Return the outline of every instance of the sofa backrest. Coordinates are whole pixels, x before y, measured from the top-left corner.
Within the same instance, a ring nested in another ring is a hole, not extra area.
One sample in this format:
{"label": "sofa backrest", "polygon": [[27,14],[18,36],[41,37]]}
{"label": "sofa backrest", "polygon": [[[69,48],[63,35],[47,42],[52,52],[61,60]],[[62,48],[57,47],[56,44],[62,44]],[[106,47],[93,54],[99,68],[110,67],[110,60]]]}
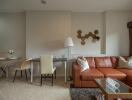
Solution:
{"label": "sofa backrest", "polygon": [[95,57],[94,60],[95,58],[95,63],[96,67],[112,67],[112,62],[110,57]]}
{"label": "sofa backrest", "polygon": [[118,65],[119,57],[115,56],[111,56],[112,67],[113,66],[115,69]]}
{"label": "sofa backrest", "polygon": [[[115,56],[106,56],[102,57],[86,57],[87,60],[90,67],[90,68],[94,68],[105,67],[111,67],[116,68],[118,65],[119,57]],[[127,56],[122,56],[126,59],[129,57]]]}
{"label": "sofa backrest", "polygon": [[91,68],[95,68],[95,64],[94,57],[86,57],[87,60],[90,67]]}

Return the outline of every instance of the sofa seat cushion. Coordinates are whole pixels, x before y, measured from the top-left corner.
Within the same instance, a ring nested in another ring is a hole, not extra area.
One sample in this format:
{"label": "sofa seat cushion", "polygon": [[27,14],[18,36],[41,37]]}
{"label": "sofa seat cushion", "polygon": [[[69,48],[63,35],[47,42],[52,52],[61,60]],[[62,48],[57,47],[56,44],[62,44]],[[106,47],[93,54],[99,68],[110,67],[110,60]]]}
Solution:
{"label": "sofa seat cushion", "polygon": [[128,77],[131,81],[132,79],[132,69],[127,69],[126,69],[121,68],[116,70],[120,70],[118,71],[125,73],[127,75],[127,79]]}
{"label": "sofa seat cushion", "polygon": [[120,70],[119,71],[124,73],[128,75],[128,76],[132,76],[132,69],[129,69],[119,68],[116,70]]}
{"label": "sofa seat cushion", "polygon": [[120,80],[124,80],[126,78],[126,74],[117,70],[113,68],[97,68],[99,71],[103,73],[105,77],[110,77],[115,78]]}
{"label": "sofa seat cushion", "polygon": [[81,80],[85,81],[89,81],[94,79],[95,78],[103,78],[104,76],[101,72],[96,69],[90,69],[86,70],[81,73]]}
{"label": "sofa seat cushion", "polygon": [[132,69],[125,69],[121,68],[123,69],[116,69],[126,74],[127,75],[127,79],[126,77],[127,80],[126,83],[131,86],[132,86]]}

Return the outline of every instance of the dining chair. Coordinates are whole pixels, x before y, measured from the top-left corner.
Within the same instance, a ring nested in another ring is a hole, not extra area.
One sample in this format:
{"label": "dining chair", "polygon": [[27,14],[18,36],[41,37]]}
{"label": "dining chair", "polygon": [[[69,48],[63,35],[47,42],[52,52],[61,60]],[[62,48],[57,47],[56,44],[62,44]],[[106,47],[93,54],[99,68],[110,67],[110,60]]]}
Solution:
{"label": "dining chair", "polygon": [[17,59],[13,59],[5,58],[4,59],[0,58],[1,60],[0,61],[0,65],[1,75],[5,74],[8,79],[8,69],[10,66],[14,66],[17,61]]}
{"label": "dining chair", "polygon": [[40,83],[42,87],[42,84],[43,78],[52,78],[52,85],[53,87],[53,83],[54,73],[55,75],[55,79],[56,77],[56,67],[53,67],[53,56],[51,55],[42,55],[40,58],[41,74],[41,81],[40,82],[42,83]]}
{"label": "dining chair", "polygon": [[26,60],[25,60],[18,64],[19,65],[16,65],[20,67],[15,68],[15,74],[13,80],[14,83],[18,70],[19,71],[21,72],[21,78],[22,76],[22,72],[25,71],[26,80],[28,81],[27,75],[27,71],[29,71],[30,75],[31,75],[30,69],[31,71],[30,62],[31,58]]}
{"label": "dining chair", "polygon": [[1,75],[5,74],[6,76],[6,65],[8,65],[4,62],[0,62],[0,65]]}

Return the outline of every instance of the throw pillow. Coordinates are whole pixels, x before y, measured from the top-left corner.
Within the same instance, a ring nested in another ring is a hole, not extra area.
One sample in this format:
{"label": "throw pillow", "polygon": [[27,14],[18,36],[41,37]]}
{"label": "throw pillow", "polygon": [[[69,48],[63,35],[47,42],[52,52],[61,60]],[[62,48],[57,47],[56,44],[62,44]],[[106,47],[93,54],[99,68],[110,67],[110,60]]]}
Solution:
{"label": "throw pillow", "polygon": [[86,58],[82,57],[83,58],[79,58],[78,57],[77,62],[80,66],[81,67],[81,71],[85,71],[85,70],[89,69],[89,66]]}
{"label": "throw pillow", "polygon": [[128,68],[128,61],[126,61],[123,57],[119,57],[118,68]]}
{"label": "throw pillow", "polygon": [[128,58],[128,66],[131,67],[132,67],[132,56]]}
{"label": "throw pillow", "polygon": [[124,57],[119,57],[119,61],[118,68],[121,68],[132,69],[132,57],[130,57],[129,56],[128,61],[123,58]]}

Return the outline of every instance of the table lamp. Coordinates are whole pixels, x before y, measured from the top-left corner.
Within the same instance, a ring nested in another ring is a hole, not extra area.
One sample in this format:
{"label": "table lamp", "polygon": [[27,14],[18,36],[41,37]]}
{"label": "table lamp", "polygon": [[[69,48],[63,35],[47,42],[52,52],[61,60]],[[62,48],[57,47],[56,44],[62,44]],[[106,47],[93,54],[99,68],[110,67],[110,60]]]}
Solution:
{"label": "table lamp", "polygon": [[70,55],[71,53],[71,47],[75,46],[74,45],[71,37],[70,37],[66,38],[64,45],[66,49],[67,47],[68,49],[68,59],[72,58],[71,57]]}

